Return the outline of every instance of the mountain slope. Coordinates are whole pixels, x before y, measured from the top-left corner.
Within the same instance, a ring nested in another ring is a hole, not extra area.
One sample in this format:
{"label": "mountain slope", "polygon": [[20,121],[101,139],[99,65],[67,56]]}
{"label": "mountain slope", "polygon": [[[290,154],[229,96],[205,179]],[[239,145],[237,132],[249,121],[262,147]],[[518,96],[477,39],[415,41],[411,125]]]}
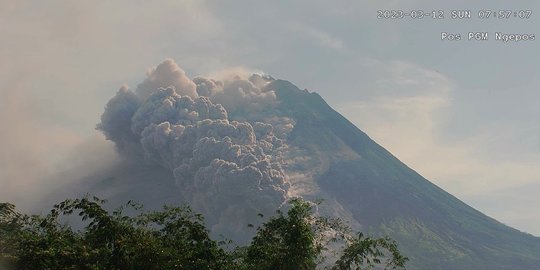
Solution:
{"label": "mountain slope", "polygon": [[335,208],[348,213],[353,222],[358,222],[362,228],[376,234],[386,234],[398,241],[402,250],[411,259],[409,269],[540,269],[540,238],[529,235],[504,225],[467,205],[430,182],[401,162],[325,103],[319,95],[300,90],[288,81],[276,80],[265,87],[276,91],[280,102],[279,110],[296,121],[296,127],[289,136],[289,143],[299,152],[303,151],[309,159],[304,165],[289,169],[298,173],[310,173],[315,181],[310,190],[300,189],[299,194],[309,197],[320,197],[334,204]]}

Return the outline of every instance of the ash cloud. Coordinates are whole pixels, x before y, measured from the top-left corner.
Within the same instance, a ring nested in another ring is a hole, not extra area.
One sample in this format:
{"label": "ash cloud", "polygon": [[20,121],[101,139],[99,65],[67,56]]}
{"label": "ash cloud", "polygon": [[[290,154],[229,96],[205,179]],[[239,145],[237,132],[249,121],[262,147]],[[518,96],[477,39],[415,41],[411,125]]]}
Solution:
{"label": "ash cloud", "polygon": [[136,93],[145,100],[148,97],[157,89],[172,86],[175,88],[177,93],[182,95],[186,95],[193,98],[197,97],[196,87],[192,80],[190,80],[182,69],[171,59],[166,59],[156,67],[147,71],[147,78],[137,86]]}
{"label": "ash cloud", "polygon": [[235,76],[222,80],[198,77],[191,80],[173,60],[168,59],[146,73],[147,77],[133,92],[124,85],[108,103],[97,127],[107,138],[115,143],[118,151],[126,158],[133,158],[164,167],[174,174],[179,196],[205,215],[214,233],[220,233],[241,241],[249,239],[242,235],[248,223],[256,224],[260,222],[257,217],[257,213],[269,215],[287,200],[289,183],[282,166],[281,153],[287,149],[286,136],[294,126],[294,121],[278,114],[275,109],[279,104],[275,92],[262,90],[264,85],[274,79],[268,76],[256,75],[246,78]]}
{"label": "ash cloud", "polygon": [[107,104],[104,112],[101,117],[101,122],[97,125],[97,129],[101,130],[107,139],[115,142],[117,147],[124,153],[128,151],[128,149],[137,149],[138,142],[138,137],[134,133],[130,131],[131,127],[130,123],[133,116],[141,104],[139,97],[129,90],[127,86],[123,85],[116,94]]}

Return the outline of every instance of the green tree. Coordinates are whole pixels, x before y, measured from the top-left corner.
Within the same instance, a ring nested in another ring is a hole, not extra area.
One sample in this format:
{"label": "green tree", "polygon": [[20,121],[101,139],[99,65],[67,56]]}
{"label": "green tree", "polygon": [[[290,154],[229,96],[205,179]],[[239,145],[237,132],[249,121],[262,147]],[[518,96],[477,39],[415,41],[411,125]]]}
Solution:
{"label": "green tree", "polygon": [[15,264],[18,259],[17,255],[16,257],[17,251],[21,248],[18,246],[22,224],[20,223],[21,215],[16,212],[14,204],[4,203],[0,203],[0,269],[11,267]]}
{"label": "green tree", "polygon": [[316,239],[317,235],[312,226],[313,217],[310,212],[311,206],[306,202],[297,199],[291,201],[292,207],[285,216],[282,212],[278,212],[278,216],[271,219],[259,228],[250,246],[247,248],[246,261],[248,268],[253,269],[272,269],[279,270],[294,269],[298,270],[313,269],[317,266],[316,260],[323,247],[317,243]]}
{"label": "green tree", "polygon": [[408,258],[401,255],[397,247],[397,243],[388,238],[380,238],[376,239],[368,237],[364,237],[363,233],[358,233],[356,237],[350,240],[341,257],[336,262],[332,269],[333,270],[350,270],[354,269],[356,270],[373,268],[376,265],[380,265],[382,262],[380,258],[389,255],[389,257],[385,263],[385,266],[393,269],[400,268],[404,268]]}
{"label": "green tree", "polygon": [[[315,269],[324,259],[322,252],[327,249],[329,243],[343,241],[344,245],[342,254],[331,269],[359,269],[381,263],[381,258],[386,258],[386,267],[403,267],[407,259],[399,253],[396,243],[386,239],[364,238],[362,234],[351,237],[346,226],[338,219],[329,219],[313,214],[313,205],[300,199],[291,199],[291,209],[285,214],[280,211],[258,228],[250,245],[232,250],[224,248],[225,242],[212,240],[201,216],[186,206],[176,207],[165,205],[161,211],[144,212],[140,205],[130,202],[110,213],[103,208],[103,200],[85,197],[81,199],[66,200],[58,204],[45,216],[21,214],[15,211],[15,206],[7,203],[0,203],[0,267],[18,269],[216,269],[284,269]],[[75,213],[80,216],[85,225],[83,229],[75,230],[61,220]]]}
{"label": "green tree", "polygon": [[[124,214],[124,206],[110,214],[102,208],[103,200],[84,198],[73,200],[67,200],[54,206],[47,216],[27,216],[16,213],[12,205],[2,204],[0,214],[2,218],[0,222],[2,247],[1,259],[20,269],[229,269],[229,254],[219,247],[217,243],[210,238],[200,215],[195,214],[187,207],[173,207],[165,206],[162,211],[148,212],[140,212],[140,206],[129,202],[126,206],[138,213],[133,217]],[[83,231],[75,231],[70,227],[59,222],[59,215],[72,215],[75,211],[87,224]]]}
{"label": "green tree", "polygon": [[404,268],[408,259],[399,253],[396,243],[387,238],[372,239],[363,237],[359,232],[356,237],[351,236],[348,227],[339,219],[331,219],[314,215],[313,210],[313,205],[300,199],[294,199],[290,202],[292,207],[286,215],[279,211],[277,216],[272,218],[257,229],[257,232],[250,246],[246,248],[245,262],[248,269],[269,270],[303,270],[314,269],[326,259],[321,254],[328,249],[328,245],[334,242],[342,242],[346,244],[342,249],[342,254],[333,267],[328,267],[333,270],[356,269],[368,269],[373,266],[383,264],[382,259],[386,258],[385,267]]}

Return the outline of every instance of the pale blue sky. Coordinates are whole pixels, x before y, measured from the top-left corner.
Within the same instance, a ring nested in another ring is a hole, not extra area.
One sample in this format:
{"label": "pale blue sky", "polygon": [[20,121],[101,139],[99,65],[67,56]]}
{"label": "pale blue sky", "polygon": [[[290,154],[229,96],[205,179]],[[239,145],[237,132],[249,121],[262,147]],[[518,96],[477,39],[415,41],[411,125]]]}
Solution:
{"label": "pale blue sky", "polygon": [[[476,208],[505,223],[540,236],[540,196],[540,128],[537,121],[540,115],[539,77],[540,73],[539,41],[506,44],[492,40],[484,42],[442,42],[439,37],[442,31],[462,33],[477,31],[538,34],[540,10],[538,1],[379,1],[210,1],[87,1],[20,1],[0,0],[0,120],[3,127],[0,137],[0,190],[0,196],[10,199],[23,191],[41,192],[42,175],[50,174],[66,166],[63,158],[75,147],[96,136],[94,128],[106,102],[124,82],[132,86],[144,78],[144,71],[166,58],[173,58],[192,76],[212,73],[232,67],[265,72],[321,94],[330,104],[399,158],[432,181]],[[377,9],[413,10],[441,10],[466,9],[475,12],[481,9],[533,10],[529,20],[450,20],[376,20]]]}

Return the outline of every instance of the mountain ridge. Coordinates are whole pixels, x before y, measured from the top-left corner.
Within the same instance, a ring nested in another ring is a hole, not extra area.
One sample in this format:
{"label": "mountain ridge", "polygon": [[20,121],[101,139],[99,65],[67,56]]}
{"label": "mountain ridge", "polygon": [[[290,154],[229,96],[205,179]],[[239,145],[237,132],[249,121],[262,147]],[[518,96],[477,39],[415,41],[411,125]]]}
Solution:
{"label": "mountain ridge", "polygon": [[[279,108],[283,113],[296,120],[296,126],[289,138],[289,145],[311,148],[312,153],[326,153],[327,168],[315,177],[322,193],[330,196],[329,201],[335,200],[345,209],[351,212],[354,219],[360,223],[371,232],[377,234],[387,234],[400,242],[405,254],[411,257],[410,269],[540,269],[540,238],[524,233],[505,225],[469,206],[429,181],[400,161],[344,117],[329,106],[320,95],[301,90],[288,81],[276,80],[265,87],[275,90],[281,104]],[[347,148],[358,155],[344,158],[336,148]],[[325,142],[317,146],[317,140]]]}

